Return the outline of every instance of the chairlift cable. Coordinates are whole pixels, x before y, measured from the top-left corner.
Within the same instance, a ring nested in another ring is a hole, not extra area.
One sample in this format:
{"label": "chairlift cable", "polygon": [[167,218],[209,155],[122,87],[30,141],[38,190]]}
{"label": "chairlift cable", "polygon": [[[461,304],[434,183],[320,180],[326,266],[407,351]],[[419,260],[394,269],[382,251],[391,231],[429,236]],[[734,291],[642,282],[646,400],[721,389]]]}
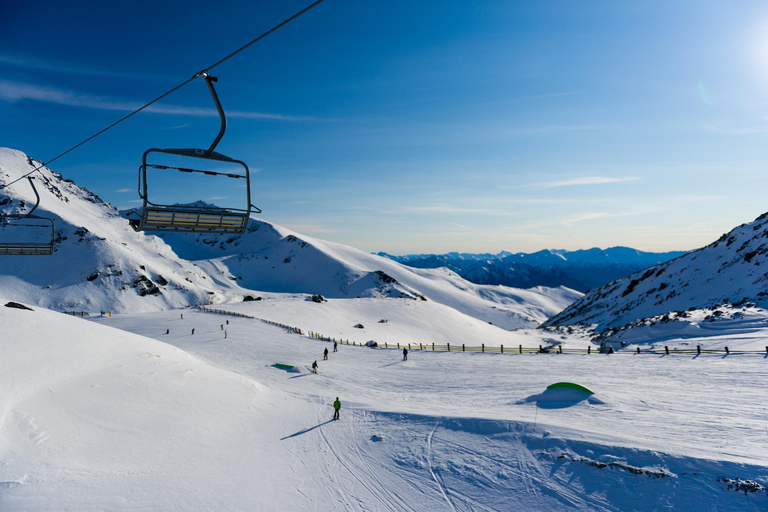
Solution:
{"label": "chairlift cable", "polygon": [[103,129],[48,161],[42,163],[37,167],[17,179],[6,184],[0,185],[1,190],[27,177],[83,145],[143,110],[171,94],[196,79],[203,76],[209,71],[285,25],[322,3],[325,0],[316,0],[315,2],[283,21],[223,58],[211,65],[205,68],[180,84],[139,108],[135,110]]}

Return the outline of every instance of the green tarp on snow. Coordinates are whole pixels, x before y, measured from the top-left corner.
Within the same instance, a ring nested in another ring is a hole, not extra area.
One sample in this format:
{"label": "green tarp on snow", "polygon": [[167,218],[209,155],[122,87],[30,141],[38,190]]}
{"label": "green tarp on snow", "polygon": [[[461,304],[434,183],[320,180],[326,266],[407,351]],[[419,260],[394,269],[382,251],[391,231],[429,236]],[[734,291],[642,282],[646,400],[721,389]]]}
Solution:
{"label": "green tarp on snow", "polygon": [[594,392],[580,385],[574,383],[566,382],[561,382],[550,385],[545,389],[568,388],[579,390],[590,394],[594,394]]}

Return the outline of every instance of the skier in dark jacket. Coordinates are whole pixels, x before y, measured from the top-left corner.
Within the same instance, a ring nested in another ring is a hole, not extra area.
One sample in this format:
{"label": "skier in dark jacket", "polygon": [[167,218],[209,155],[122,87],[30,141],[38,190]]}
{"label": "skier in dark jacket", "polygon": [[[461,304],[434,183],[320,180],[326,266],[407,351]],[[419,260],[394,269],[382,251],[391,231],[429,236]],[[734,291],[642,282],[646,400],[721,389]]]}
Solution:
{"label": "skier in dark jacket", "polygon": [[334,341],[333,348],[333,352],[337,352],[337,343],[338,342]]}
{"label": "skier in dark jacket", "polygon": [[338,397],[336,397],[336,399],[333,404],[334,408],[334,415],[333,419],[336,420],[340,419],[339,416],[341,405]]}
{"label": "skier in dark jacket", "polygon": [[407,361],[407,356],[408,352],[407,348],[403,348],[403,361]]}
{"label": "skier in dark jacket", "polygon": [[318,364],[317,366],[317,361],[314,361],[312,364],[312,369],[313,373],[317,374],[317,370]]}
{"label": "skier in dark jacket", "polygon": [[323,359],[325,360],[328,360],[328,351],[327,346],[324,350],[324,355]]}

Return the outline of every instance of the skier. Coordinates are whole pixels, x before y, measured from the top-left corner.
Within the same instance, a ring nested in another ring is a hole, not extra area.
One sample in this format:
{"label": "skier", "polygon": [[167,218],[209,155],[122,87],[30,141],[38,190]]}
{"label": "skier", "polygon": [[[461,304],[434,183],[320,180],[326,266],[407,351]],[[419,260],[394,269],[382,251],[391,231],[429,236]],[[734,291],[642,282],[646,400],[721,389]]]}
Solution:
{"label": "skier", "polygon": [[183,314],[184,313],[180,314],[180,317],[182,321],[183,319]]}
{"label": "skier", "polygon": [[191,335],[194,335],[195,331],[194,327],[191,332]]}
{"label": "skier", "polygon": [[403,361],[407,361],[407,356],[408,352],[407,348],[403,348]]}
{"label": "skier", "polygon": [[324,358],[322,359],[327,360],[328,360],[328,351],[327,346],[324,350]]}
{"label": "skier", "polygon": [[169,334],[169,329],[167,329],[165,334],[167,334],[165,335]]}
{"label": "skier", "polygon": [[223,330],[224,325],[222,323],[220,326],[220,330],[223,331],[224,329]]}
{"label": "skier", "polygon": [[317,369],[318,365],[317,366],[317,361],[314,361],[312,364],[312,372],[316,374],[317,373]]}
{"label": "skier", "polygon": [[224,339],[227,339],[227,332],[225,329],[224,334],[225,334]]}
{"label": "skier", "polygon": [[334,410],[334,415],[333,419],[336,420],[340,419],[339,417],[339,413],[341,405],[339,399],[339,397],[336,397],[336,399],[333,404]]}
{"label": "skier", "polygon": [[227,319],[226,321],[226,325],[229,325],[229,321]]}
{"label": "skier", "polygon": [[337,352],[337,343],[338,342],[334,341],[333,348],[333,352]]}

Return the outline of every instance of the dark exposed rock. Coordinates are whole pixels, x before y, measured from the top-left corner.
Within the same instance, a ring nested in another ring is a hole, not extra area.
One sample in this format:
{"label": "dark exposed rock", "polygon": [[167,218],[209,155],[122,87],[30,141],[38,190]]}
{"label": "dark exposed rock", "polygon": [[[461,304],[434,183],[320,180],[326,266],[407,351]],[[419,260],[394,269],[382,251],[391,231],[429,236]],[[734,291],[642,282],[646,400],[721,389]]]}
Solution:
{"label": "dark exposed rock", "polygon": [[5,306],[6,307],[25,310],[34,311],[34,310],[22,304],[14,302],[10,302],[6,303]]}
{"label": "dark exposed rock", "polygon": [[161,292],[157,285],[145,276],[139,276],[134,280],[133,285],[139,295],[143,297],[143,296],[150,295],[156,296],[161,294]]}

